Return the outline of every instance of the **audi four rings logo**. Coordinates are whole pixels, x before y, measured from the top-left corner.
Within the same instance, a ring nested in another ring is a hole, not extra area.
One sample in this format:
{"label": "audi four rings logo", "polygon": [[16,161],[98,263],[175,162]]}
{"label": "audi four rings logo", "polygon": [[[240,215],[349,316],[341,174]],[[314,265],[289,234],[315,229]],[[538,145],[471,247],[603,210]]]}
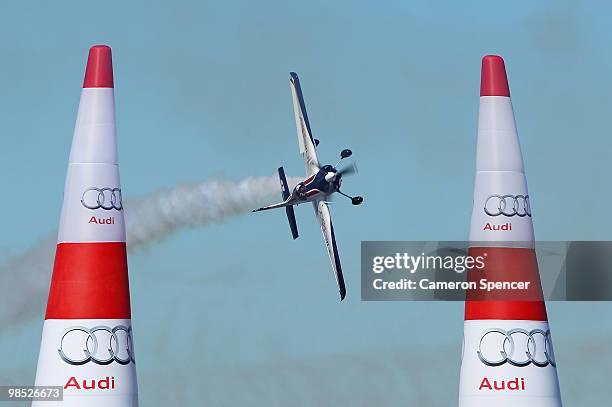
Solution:
{"label": "audi four rings logo", "polygon": [[108,210],[115,209],[119,211],[123,209],[122,197],[120,188],[115,188],[103,187],[105,188],[90,187],[85,190],[82,196],[81,202],[83,206],[89,209],[100,209]]}
{"label": "audi four rings logo", "polygon": [[[539,367],[544,367],[548,365],[556,366],[552,345],[550,330],[534,329],[530,331],[521,328],[517,328],[506,331],[495,327],[484,332],[480,340],[479,347],[477,354],[480,360],[487,366],[500,366],[506,363],[519,367],[523,367],[532,364]],[[487,349],[485,353],[483,347]]]}
{"label": "audi four rings logo", "polygon": [[83,365],[90,362],[100,365],[106,365],[110,364],[114,361],[122,365],[126,365],[131,362],[135,362],[132,341],[131,327],[120,325],[112,328],[105,326],[96,326],[92,328],[88,328],[81,326],[76,326],[68,328],[63,334],[60,340],[58,351],[62,360],[71,365]]}
{"label": "audi four rings logo", "polygon": [[529,199],[529,195],[510,195],[490,195],[485,202],[484,209],[485,213],[490,216],[498,216],[503,215],[509,217],[518,216],[520,217],[531,216],[531,211]]}

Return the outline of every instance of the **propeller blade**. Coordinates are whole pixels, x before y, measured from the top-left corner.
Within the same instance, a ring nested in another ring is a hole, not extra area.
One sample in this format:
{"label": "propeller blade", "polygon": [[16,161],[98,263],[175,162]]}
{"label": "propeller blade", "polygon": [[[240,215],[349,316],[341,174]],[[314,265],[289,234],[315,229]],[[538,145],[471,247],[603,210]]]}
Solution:
{"label": "propeller blade", "polygon": [[345,175],[349,175],[354,174],[358,172],[357,167],[355,164],[351,164],[339,170],[338,173],[343,176]]}

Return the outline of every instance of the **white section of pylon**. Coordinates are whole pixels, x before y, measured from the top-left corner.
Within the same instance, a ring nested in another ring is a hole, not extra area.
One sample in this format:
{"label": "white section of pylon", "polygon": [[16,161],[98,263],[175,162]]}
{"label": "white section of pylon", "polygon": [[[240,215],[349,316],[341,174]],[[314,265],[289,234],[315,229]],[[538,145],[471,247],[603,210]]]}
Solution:
{"label": "white section of pylon", "polygon": [[125,231],[123,209],[123,202],[118,169],[117,165],[101,163],[70,163],[68,169],[64,191],[64,199],[58,235],[58,242],[125,242]]}
{"label": "white section of pylon", "polygon": [[[459,407],[503,407],[510,406],[533,407],[557,407],[561,406],[555,358],[547,321],[480,320],[465,321],[459,403]],[[491,364],[501,364],[492,367]]]}
{"label": "white section of pylon", "polygon": [[480,103],[477,148],[477,158],[474,197],[469,239],[476,246],[480,246],[480,242],[498,242],[497,247],[508,241],[508,246],[518,245],[531,247],[534,240],[530,202],[519,140],[516,128],[512,104],[510,97],[500,96],[481,96]]}
{"label": "white section of pylon", "polygon": [[523,160],[515,123],[511,98],[502,96],[482,96],[480,99],[476,171],[510,171],[524,173]]}
{"label": "white section of pylon", "polygon": [[[58,405],[65,406],[80,406],[133,407],[138,405],[136,373],[134,368],[135,358],[131,330],[131,321],[127,319],[87,319],[55,320],[45,320],[35,382],[37,386],[60,386],[64,387],[63,402],[33,402],[32,406],[42,407]],[[95,389],[85,389],[83,380],[88,388],[95,382]]]}
{"label": "white section of pylon", "polygon": [[115,120],[114,88],[84,88],[82,90],[69,161],[71,163],[95,163],[118,164],[116,135]]}
{"label": "white section of pylon", "polygon": [[125,242],[125,234],[121,191],[118,167],[115,121],[114,88],[82,88],[77,119],[71,149],[64,193],[64,200],[57,242]]}

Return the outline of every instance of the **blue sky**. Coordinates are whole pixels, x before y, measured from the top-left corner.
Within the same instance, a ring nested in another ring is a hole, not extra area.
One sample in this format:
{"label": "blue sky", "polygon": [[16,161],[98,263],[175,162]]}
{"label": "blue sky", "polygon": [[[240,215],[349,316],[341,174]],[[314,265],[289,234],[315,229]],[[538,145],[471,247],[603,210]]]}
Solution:
{"label": "blue sky", "polygon": [[[375,381],[379,391],[342,393],[356,404],[375,399],[390,405],[412,397],[446,406],[456,395],[462,325],[462,304],[361,303],[359,299],[359,249],[361,240],[459,240],[467,238],[473,183],[481,56],[495,52],[505,57],[529,185],[537,238],[545,240],[612,240],[608,215],[612,194],[607,174],[612,160],[612,107],[610,3],[604,2],[486,2],[368,2],[360,1],[106,2],[96,5],[74,1],[31,5],[16,2],[4,5],[0,18],[2,65],[0,168],[6,187],[3,228],[8,238],[0,242],[0,254],[5,258],[18,255],[57,228],[68,156],[88,47],[104,42],[113,48],[121,174],[124,196],[141,196],[161,188],[221,175],[237,179],[252,175],[270,175],[283,164],[288,174],[301,175],[304,169],[298,152],[288,81],[289,70],[299,72],[314,134],[320,141],[320,160],[334,163],[341,149],[351,147],[361,173],[345,182],[345,191],[365,196],[364,206],[355,208],[339,198],[331,209],[347,278],[348,300],[340,305],[319,231],[310,208],[300,207],[297,214],[301,237],[293,243],[282,211],[239,217],[222,224],[185,231],[130,257],[130,266],[141,397],[145,405],[154,405],[153,387],[164,378],[200,377],[211,385],[208,401],[215,404],[242,402],[250,391],[270,405],[284,404],[271,394],[284,394],[308,405],[312,401],[295,366],[328,372],[330,380],[345,372],[337,365],[357,360],[343,386]],[[592,375],[581,375],[579,349],[593,349],[601,338],[612,338],[612,325],[596,316],[610,314],[609,304],[553,304],[549,306],[558,360],[573,360],[559,367],[565,400],[579,400],[579,390],[567,383],[591,381],[589,392],[598,401],[597,379],[611,372],[590,365]],[[20,351],[5,355],[10,367],[0,375],[31,381],[43,316],[0,333],[0,342]],[[449,389],[448,395],[422,395],[414,384],[385,396],[395,383],[411,382],[414,370],[435,378],[436,371]],[[165,375],[157,373],[153,355],[171,355]],[[337,394],[312,373],[312,384],[326,394]],[[194,386],[185,386],[185,403],[195,400]],[[236,383],[246,377],[255,384],[236,392]],[[389,367],[404,354],[419,355],[396,366]],[[444,325],[445,334],[424,334]],[[390,379],[373,380],[373,369]],[[270,380],[259,382],[257,371],[265,372]],[[288,386],[283,376],[297,377]]]}

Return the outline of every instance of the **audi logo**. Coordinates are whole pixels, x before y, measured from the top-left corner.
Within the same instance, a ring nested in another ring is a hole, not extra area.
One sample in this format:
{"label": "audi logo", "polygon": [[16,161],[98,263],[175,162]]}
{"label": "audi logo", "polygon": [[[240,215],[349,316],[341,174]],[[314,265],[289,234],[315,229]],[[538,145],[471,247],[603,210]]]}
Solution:
{"label": "audi logo", "polygon": [[82,326],[76,326],[68,328],[61,337],[58,350],[61,359],[67,363],[73,365],[83,365],[90,362],[100,365],[110,365],[113,361],[125,366],[131,362],[135,362],[132,341],[131,327],[120,325],[112,328],[105,326],[96,326],[90,329]]}
{"label": "audi logo", "polygon": [[92,187],[86,189],[83,193],[81,202],[84,207],[88,209],[100,209],[108,210],[115,209],[119,211],[123,209],[122,197],[120,188],[111,188],[107,187],[101,188]]}
{"label": "audi logo", "polygon": [[523,217],[527,216],[531,217],[531,211],[529,199],[529,195],[492,195],[487,198],[484,207],[485,213],[490,216],[498,216],[503,215],[507,217],[511,217],[515,216]]}
{"label": "audi logo", "polygon": [[[507,363],[518,367],[522,367],[532,364],[539,367],[544,367],[548,365],[556,366],[552,345],[551,335],[549,330],[535,329],[528,331],[521,328],[517,328],[506,331],[495,327],[484,332],[480,340],[479,347],[477,354],[479,358],[485,365],[494,367],[503,365]],[[487,349],[485,353],[483,347]]]}

